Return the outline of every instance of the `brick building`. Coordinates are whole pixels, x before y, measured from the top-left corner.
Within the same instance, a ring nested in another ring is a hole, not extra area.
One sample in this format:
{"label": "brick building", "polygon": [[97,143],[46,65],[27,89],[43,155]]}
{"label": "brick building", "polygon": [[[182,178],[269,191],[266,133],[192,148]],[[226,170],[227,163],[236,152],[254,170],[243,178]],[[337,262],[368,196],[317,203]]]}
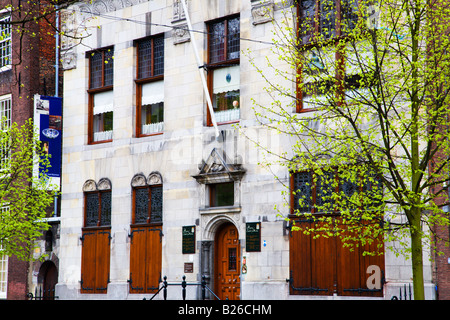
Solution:
{"label": "brick building", "polygon": [[[22,24],[15,24],[31,14],[36,14],[50,7],[44,2],[0,1],[0,20],[6,23],[1,25],[2,37],[0,41],[0,99],[2,116],[6,116],[12,122],[16,122],[19,126],[34,115],[34,94],[49,96],[60,95],[62,88],[56,93],[55,63],[56,59],[54,31],[50,23],[55,23],[55,14],[45,16],[47,20],[41,19],[38,23],[32,22],[25,23],[21,32],[16,29]],[[54,264],[49,270],[57,267],[57,259],[51,251],[45,262],[28,262],[19,260],[15,257],[9,257],[1,256],[0,261],[0,299],[17,300],[27,299],[27,293],[33,292],[46,275],[39,274],[40,266],[46,264],[42,270],[46,271],[49,264]],[[55,242],[59,225],[58,219],[54,218],[51,224],[50,233],[47,233],[47,242]],[[38,249],[32,253],[34,257],[39,257],[45,252]],[[53,208],[49,208],[49,216],[53,214]],[[45,234],[42,239],[45,243]],[[63,84],[58,79],[58,84]],[[48,238],[52,233],[52,239]]]}

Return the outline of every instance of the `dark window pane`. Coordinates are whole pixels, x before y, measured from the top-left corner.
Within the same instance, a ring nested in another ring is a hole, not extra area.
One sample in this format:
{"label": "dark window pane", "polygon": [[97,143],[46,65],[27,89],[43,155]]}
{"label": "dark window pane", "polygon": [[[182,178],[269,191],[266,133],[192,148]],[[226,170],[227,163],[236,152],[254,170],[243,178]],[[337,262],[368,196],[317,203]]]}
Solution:
{"label": "dark window pane", "polygon": [[162,222],[162,218],[163,198],[163,191],[162,187],[152,187],[151,190],[151,214],[150,221],[155,223],[160,222]]}
{"label": "dark window pane", "polygon": [[98,218],[99,202],[98,193],[88,193],[84,196],[86,196],[86,227],[90,227],[97,226]]}
{"label": "dark window pane", "polygon": [[341,34],[344,34],[350,32],[350,31],[355,29],[358,18],[358,4],[357,0],[341,0]]}
{"label": "dark window pane", "polygon": [[98,88],[102,86],[102,70],[103,60],[102,53],[100,52],[94,52],[91,56],[90,61],[91,59],[90,72],[90,88]]}
{"label": "dark window pane", "polygon": [[[294,175],[294,209],[299,210],[299,212],[311,212],[312,206],[312,190],[311,186],[312,180],[310,172],[300,172],[295,174]],[[299,204],[301,199],[301,205]]]}
{"label": "dark window pane", "polygon": [[152,52],[151,39],[145,39],[147,40],[140,41],[138,47],[139,52],[138,53],[139,57],[138,63],[139,61],[138,72],[138,78],[146,78],[151,76],[151,62]]}
{"label": "dark window pane", "polygon": [[209,32],[210,32],[209,55],[210,63],[213,63],[225,60],[224,46],[225,48],[225,25],[223,21],[222,22],[211,24]]}
{"label": "dark window pane", "polygon": [[113,85],[113,81],[114,75],[113,71],[114,67],[113,50],[106,50],[104,54],[104,62],[103,60],[104,66],[104,86],[109,86]]}
{"label": "dark window pane", "polygon": [[111,225],[111,193],[110,191],[108,192],[102,192],[101,195],[101,225],[103,226],[107,226]]}
{"label": "dark window pane", "polygon": [[327,213],[331,213],[332,209],[331,205],[332,201],[331,197],[334,189],[333,184],[334,175],[333,172],[324,172],[323,175],[319,175],[317,179],[316,194],[316,206],[319,206],[318,210]]}
{"label": "dark window pane", "polygon": [[113,85],[113,71],[114,67],[113,51],[112,49],[107,49],[109,50],[95,52],[91,54],[90,59],[90,89],[99,88],[105,86],[109,86]]}
{"label": "dark window pane", "polygon": [[234,205],[234,182],[229,182],[231,183],[223,183],[211,185],[211,189],[210,190],[212,194],[211,201],[211,206],[230,206]]}
{"label": "dark window pane", "polygon": [[158,37],[154,39],[154,76],[160,75],[164,74],[164,37]]}
{"label": "dark window pane", "polygon": [[138,78],[142,79],[165,74],[164,73],[164,37],[160,36],[155,38],[150,38],[140,41],[138,47]]}
{"label": "dark window pane", "polygon": [[240,92],[239,90],[233,90],[235,91],[224,92],[213,94],[213,107],[214,111],[222,111],[239,108],[239,104]]}
{"label": "dark window pane", "polygon": [[228,271],[236,271],[237,267],[236,254],[236,248],[228,248]]}
{"label": "dark window pane", "polygon": [[148,206],[149,198],[148,189],[146,188],[141,188],[139,189],[135,189],[135,219],[134,223],[145,223],[147,222],[148,214]]}
{"label": "dark window pane", "polygon": [[311,41],[312,35],[315,29],[315,19],[314,19],[316,8],[316,0],[305,0],[301,2],[301,17],[299,29],[300,35],[301,40],[302,38],[302,43],[307,43]]}
{"label": "dark window pane", "polygon": [[239,18],[235,18],[228,21],[227,47],[227,59],[235,59],[239,58],[240,54],[240,20]]}
{"label": "dark window pane", "polygon": [[357,184],[348,179],[344,178],[340,178],[339,190],[342,194],[343,193],[342,203],[340,205],[343,209],[355,210],[355,204],[350,200],[354,193],[358,192],[359,188]]}
{"label": "dark window pane", "polygon": [[94,115],[93,118],[93,125],[94,141],[97,141],[108,140],[112,139],[113,121],[113,112],[105,112],[107,113],[102,113]]}
{"label": "dark window pane", "polygon": [[164,102],[154,104],[142,106],[142,124],[149,124],[163,122],[164,120]]}
{"label": "dark window pane", "polygon": [[336,36],[335,25],[336,27],[336,8],[334,0],[326,0],[323,2],[321,2],[320,9],[320,16],[319,14],[320,22],[320,31],[323,37],[326,39]]}

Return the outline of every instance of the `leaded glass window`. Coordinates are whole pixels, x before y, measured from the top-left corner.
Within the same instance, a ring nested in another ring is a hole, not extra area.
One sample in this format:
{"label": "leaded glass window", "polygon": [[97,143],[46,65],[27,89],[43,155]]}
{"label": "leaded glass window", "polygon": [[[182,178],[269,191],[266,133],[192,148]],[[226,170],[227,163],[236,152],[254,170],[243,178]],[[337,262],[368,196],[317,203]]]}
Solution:
{"label": "leaded glass window", "polygon": [[91,52],[90,57],[90,89],[95,89],[114,85],[113,84],[113,80],[114,74],[113,75],[114,64],[113,49],[111,48]]}
{"label": "leaded glass window", "polygon": [[237,18],[227,19],[216,23],[212,23],[209,28],[210,34],[209,50],[210,58],[209,62],[212,63],[239,58],[240,54],[240,21],[239,17],[235,17]]}
{"label": "leaded glass window", "polygon": [[336,8],[334,0],[329,0],[327,1],[322,1],[320,4],[320,11],[319,15],[320,27],[320,33],[327,39],[336,36]]}
{"label": "leaded glass window", "polygon": [[[373,200],[365,201],[372,203],[373,207],[379,207],[381,204],[382,184],[379,178],[372,176],[364,178],[364,183],[360,184],[348,178],[345,178],[343,174],[335,170],[330,170],[315,174],[308,171],[293,173],[292,180],[292,208],[295,213],[333,213],[337,210],[336,206],[344,206],[348,209],[355,210],[358,205],[354,194],[364,192],[365,198],[369,197]],[[339,205],[333,198],[333,193],[340,198]]]}
{"label": "leaded glass window", "polygon": [[294,209],[300,212],[311,212],[312,204],[312,176],[310,172],[301,172],[294,174],[293,180],[294,184]]}
{"label": "leaded glass window", "polygon": [[335,176],[333,172],[325,172],[317,178],[316,195],[316,206],[318,206],[320,211],[325,211],[329,213],[332,210],[331,205],[332,201],[331,197],[333,190],[333,184]]}
{"label": "leaded glass window", "polygon": [[239,58],[240,54],[240,19],[238,18],[234,18],[229,20],[228,19],[227,28],[227,59],[234,59]]}
{"label": "leaded glass window", "polygon": [[101,207],[100,211],[101,211],[100,225],[104,226],[111,225],[111,193],[110,191],[108,192],[101,192]]}
{"label": "leaded glass window", "polygon": [[219,23],[215,23],[210,26],[210,42],[209,49],[210,63],[214,63],[216,62],[225,60],[224,47],[225,49],[225,25],[223,21]]}
{"label": "leaded glass window", "polygon": [[315,28],[315,23],[314,19],[316,6],[316,0],[305,0],[301,2],[299,12],[300,10],[300,14],[301,20],[299,27],[300,31],[299,33],[303,43],[309,43],[313,35]]}
{"label": "leaded glass window", "polygon": [[97,192],[93,193],[87,193],[86,196],[86,210],[85,208],[86,216],[86,221],[85,226],[88,227],[92,227],[97,226],[98,220],[98,219],[99,197]]}
{"label": "leaded glass window", "polygon": [[344,35],[354,29],[358,20],[358,0],[334,0],[326,0],[322,1],[314,0],[303,0],[299,2],[298,8],[299,22],[299,36],[301,43],[305,44],[311,42],[315,37],[322,36],[317,40],[322,40]]}
{"label": "leaded glass window", "polygon": [[97,88],[102,86],[102,78],[103,70],[102,72],[103,62],[103,56],[101,52],[94,52],[91,57],[90,62],[90,87],[93,88]]}
{"label": "leaded glass window", "polygon": [[164,74],[164,36],[156,36],[158,37],[147,38],[138,42],[138,79],[142,79],[147,78],[158,76]]}
{"label": "leaded glass window", "polygon": [[149,201],[148,192],[148,188],[137,188],[139,189],[135,189],[135,223],[145,223],[147,222],[148,214],[148,207]]}
{"label": "leaded glass window", "polygon": [[162,186],[158,185],[159,186],[150,186],[146,187],[134,188],[134,224],[157,223],[162,223],[163,207],[163,191]]}
{"label": "leaded glass window", "polygon": [[150,221],[155,223],[157,222],[162,223],[162,217],[163,191],[161,186],[157,187],[152,187],[151,190],[151,206]]}
{"label": "leaded glass window", "polygon": [[111,226],[111,191],[98,191],[94,192],[89,192],[85,193],[85,227],[107,226]]}

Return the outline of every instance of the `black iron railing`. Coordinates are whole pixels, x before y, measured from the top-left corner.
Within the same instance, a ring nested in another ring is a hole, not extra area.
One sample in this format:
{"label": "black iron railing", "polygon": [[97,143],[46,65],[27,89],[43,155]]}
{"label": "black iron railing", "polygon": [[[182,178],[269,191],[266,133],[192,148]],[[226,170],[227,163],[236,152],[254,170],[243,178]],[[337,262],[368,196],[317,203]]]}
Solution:
{"label": "black iron railing", "polygon": [[413,297],[411,284],[408,284],[408,293],[407,291],[406,284],[404,284],[403,289],[403,291],[401,286],[399,289],[399,296],[394,296],[390,299],[393,300],[412,300],[412,295]]}
{"label": "black iron railing", "polygon": [[30,300],[54,300],[59,298],[56,296],[55,295],[55,290],[54,288],[52,289],[45,290],[41,287],[37,287],[35,288],[35,292],[34,294],[30,292],[27,295],[27,299]]}
{"label": "black iron railing", "polygon": [[[181,292],[182,300],[186,300],[186,286],[201,286],[201,299],[204,300],[206,299],[206,291],[209,291],[216,299],[221,300],[206,284],[205,276],[202,276],[201,282],[186,282],[186,276],[183,275],[181,282],[168,282],[166,276],[164,276],[161,287],[158,290],[149,300],[153,300],[161,291],[163,294],[163,299],[167,301],[167,288],[170,286],[181,286]],[[144,300],[148,300],[145,297]]]}

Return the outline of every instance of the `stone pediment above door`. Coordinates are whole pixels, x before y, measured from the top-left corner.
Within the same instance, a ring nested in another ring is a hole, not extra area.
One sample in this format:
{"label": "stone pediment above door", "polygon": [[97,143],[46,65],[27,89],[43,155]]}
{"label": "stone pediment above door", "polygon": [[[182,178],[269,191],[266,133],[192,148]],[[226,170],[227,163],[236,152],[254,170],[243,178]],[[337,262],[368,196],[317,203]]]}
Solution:
{"label": "stone pediment above door", "polygon": [[234,181],[240,181],[245,172],[240,163],[232,162],[228,159],[226,155],[222,150],[214,148],[206,160],[202,162],[199,166],[199,173],[193,176],[199,183],[203,184],[222,183]]}

